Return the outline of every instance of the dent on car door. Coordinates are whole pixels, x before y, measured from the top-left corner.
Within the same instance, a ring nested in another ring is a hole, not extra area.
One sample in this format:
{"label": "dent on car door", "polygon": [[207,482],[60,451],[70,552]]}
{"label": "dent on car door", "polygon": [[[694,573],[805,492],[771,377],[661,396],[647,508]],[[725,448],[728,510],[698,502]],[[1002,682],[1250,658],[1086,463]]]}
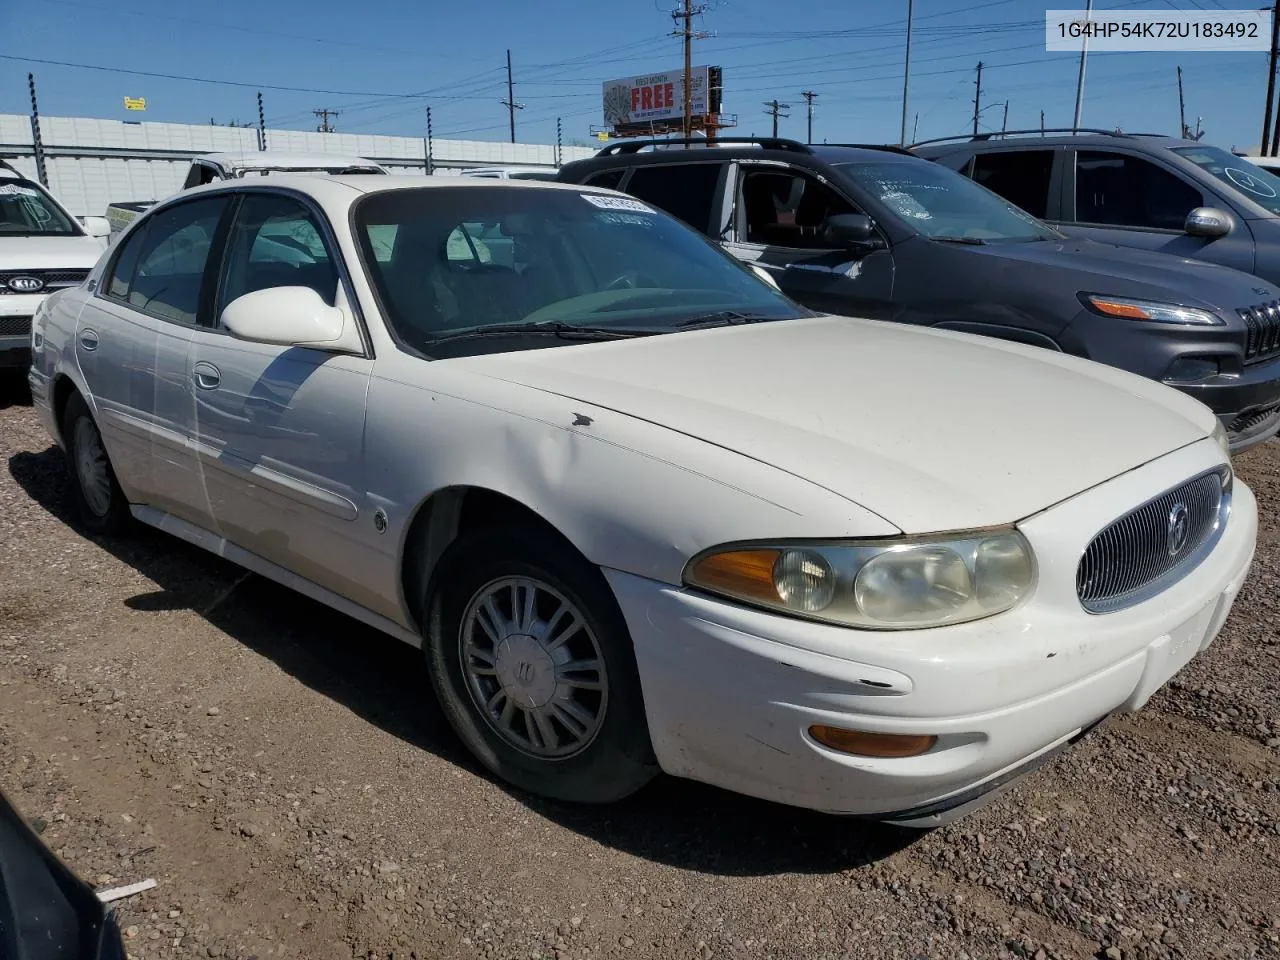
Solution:
{"label": "dent on car door", "polygon": [[1146,158],[1114,150],[1077,150],[1067,156],[1070,185],[1067,212],[1073,214],[1066,228],[1070,234],[1106,242],[1208,261],[1251,272],[1254,267],[1254,241],[1248,227],[1239,217],[1233,217],[1233,229],[1225,236],[1210,238],[1187,235],[1184,228],[1187,214],[1197,206],[1226,206],[1181,173],[1159,165]]}
{"label": "dent on car door", "polygon": [[187,376],[188,351],[202,301],[212,280],[207,262],[230,201],[223,195],[182,202],[154,213],[121,242],[94,295],[81,314],[75,347],[113,467],[129,499],[198,524],[208,522],[208,505],[189,440],[194,426],[193,402]]}
{"label": "dent on car door", "polygon": [[725,247],[738,258],[767,269],[787,295],[810,308],[824,312],[882,319],[890,319],[894,277],[894,256],[889,248],[855,251],[828,240],[825,227],[830,216],[863,212],[833,187],[812,174],[780,165],[742,164],[737,182],[733,237]]}
{"label": "dent on car door", "polygon": [[245,193],[229,232],[213,321],[195,333],[190,374],[193,380],[198,454],[217,532],[248,551],[358,602],[368,602],[349,572],[359,565],[359,549],[375,528],[364,507],[364,418],[371,359],[294,346],[252,342],[233,337],[217,319],[226,305],[246,294],[274,287],[310,287],[328,304],[351,310],[336,251],[320,214],[296,196],[269,192]]}

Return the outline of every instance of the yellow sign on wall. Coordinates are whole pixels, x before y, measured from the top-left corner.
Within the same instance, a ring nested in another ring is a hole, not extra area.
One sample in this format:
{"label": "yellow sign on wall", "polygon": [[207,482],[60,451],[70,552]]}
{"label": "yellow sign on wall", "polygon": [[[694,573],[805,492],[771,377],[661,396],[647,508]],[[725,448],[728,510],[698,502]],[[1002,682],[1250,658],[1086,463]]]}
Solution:
{"label": "yellow sign on wall", "polygon": [[130,97],[123,97],[124,107],[128,110],[144,111],[146,108],[146,99],[143,97],[134,98]]}

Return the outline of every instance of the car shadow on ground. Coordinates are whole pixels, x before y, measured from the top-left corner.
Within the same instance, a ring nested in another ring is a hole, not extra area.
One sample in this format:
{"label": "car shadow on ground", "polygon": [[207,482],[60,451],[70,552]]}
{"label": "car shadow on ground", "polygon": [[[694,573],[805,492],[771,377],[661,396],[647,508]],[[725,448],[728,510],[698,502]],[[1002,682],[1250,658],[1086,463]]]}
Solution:
{"label": "car shadow on ground", "polygon": [[[318,692],[393,735],[486,778],[553,822],[634,856],[685,869],[728,875],[763,875],[777,873],[828,873],[865,866],[899,851],[924,834],[920,831],[830,816],[759,801],[689,781],[661,776],[633,797],[609,807],[588,807],[543,800],[508,788],[483,771],[452,732],[429,692],[422,656],[416,650],[331,609],[184,542],[139,525],[126,536],[94,540],[161,588],[123,601],[134,611],[189,609]],[[62,453],[54,446],[40,453],[20,453],[9,458],[9,469],[17,484],[60,521],[74,527]]]}

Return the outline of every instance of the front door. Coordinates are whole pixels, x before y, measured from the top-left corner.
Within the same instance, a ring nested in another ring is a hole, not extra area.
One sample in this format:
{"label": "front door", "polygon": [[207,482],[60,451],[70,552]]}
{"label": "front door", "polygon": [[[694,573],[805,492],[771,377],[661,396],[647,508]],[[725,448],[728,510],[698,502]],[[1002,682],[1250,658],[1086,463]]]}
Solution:
{"label": "front door", "polygon": [[1184,228],[1187,214],[1197,206],[1226,207],[1223,203],[1180,175],[1145,158],[1114,150],[1075,150],[1073,166],[1068,154],[1068,182],[1074,189],[1069,191],[1066,205],[1069,222],[1061,225],[1069,235],[1211,262],[1252,273],[1254,266],[1254,241],[1248,226],[1234,215],[1232,231],[1225,236],[1210,238],[1187,235]]}
{"label": "front door", "polygon": [[[197,450],[217,532],[242,548],[361,603],[366,600],[343,576],[338,558],[351,555],[351,539],[374,534],[364,495],[364,416],[372,361],[366,357],[332,354],[319,350],[244,341],[233,336],[219,324],[195,332],[189,374],[194,387]],[[231,227],[215,315],[240,295],[272,287],[305,286],[314,289],[327,303],[350,309],[333,246],[319,213],[295,196],[271,192],[246,192]]]}
{"label": "front door", "polygon": [[80,314],[76,342],[77,357],[96,408],[100,428],[116,474],[132,502],[150,506],[201,526],[210,524],[209,510],[195,457],[188,441],[195,424],[192,393],[187,376],[188,353],[201,308],[215,280],[209,267],[214,241],[230,201],[221,195],[183,202],[157,212],[123,240],[94,297]]}
{"label": "front door", "polygon": [[782,165],[745,163],[740,166],[731,238],[724,246],[739,259],[766,268],[786,294],[803,305],[825,313],[883,319],[890,319],[894,274],[893,253],[887,248],[858,253],[833,245],[825,236],[825,223],[831,215],[862,212],[833,187],[813,174]]}

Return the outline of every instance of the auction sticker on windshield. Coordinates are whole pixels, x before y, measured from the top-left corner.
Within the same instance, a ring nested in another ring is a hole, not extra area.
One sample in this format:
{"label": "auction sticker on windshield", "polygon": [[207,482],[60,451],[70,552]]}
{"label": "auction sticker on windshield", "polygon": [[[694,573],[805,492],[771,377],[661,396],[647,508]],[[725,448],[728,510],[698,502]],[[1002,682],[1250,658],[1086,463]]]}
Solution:
{"label": "auction sticker on windshield", "polygon": [[653,209],[641,202],[630,198],[591,194],[583,194],[582,197],[588,202],[602,209],[647,213],[655,213]]}

